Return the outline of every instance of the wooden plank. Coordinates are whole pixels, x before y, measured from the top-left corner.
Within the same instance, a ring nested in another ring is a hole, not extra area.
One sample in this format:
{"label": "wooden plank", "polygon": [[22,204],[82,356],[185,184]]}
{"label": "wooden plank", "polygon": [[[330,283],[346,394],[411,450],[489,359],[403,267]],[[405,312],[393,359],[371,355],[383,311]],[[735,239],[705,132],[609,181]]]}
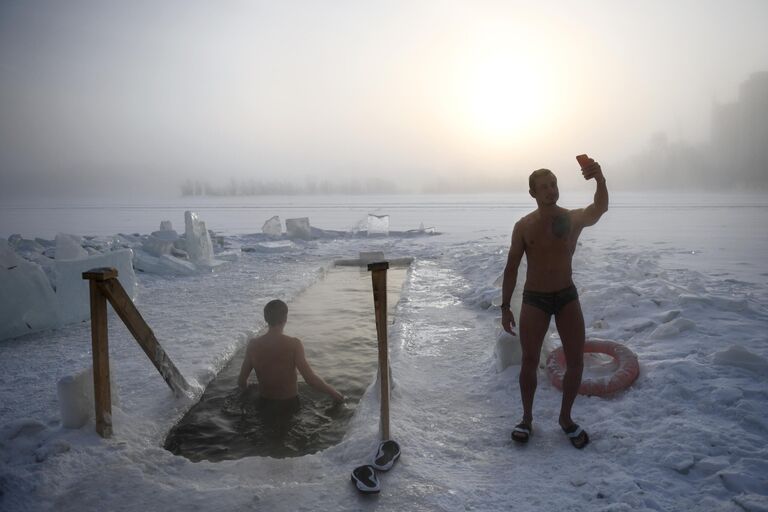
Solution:
{"label": "wooden plank", "polygon": [[189,391],[190,387],[186,381],[155,337],[154,333],[143,318],[133,302],[117,279],[110,279],[103,281],[92,281],[109,301],[112,306],[172,391],[178,394]]}
{"label": "wooden plank", "polygon": [[115,278],[119,275],[117,269],[110,267],[102,267],[100,268],[95,268],[85,272],[82,275],[83,279],[88,280],[92,280],[103,281],[109,279]]}
{"label": "wooden plank", "polygon": [[112,434],[111,397],[109,363],[107,313],[107,303],[98,286],[97,281],[91,280],[89,284],[90,290],[92,343],[94,392],[96,432],[104,438],[109,438]]}
{"label": "wooden plank", "polygon": [[380,427],[382,440],[390,440],[390,414],[389,410],[390,390],[387,327],[387,296],[386,277],[389,266],[387,262],[379,262],[368,265],[368,269],[372,271],[372,282],[378,345],[378,357],[380,384]]}

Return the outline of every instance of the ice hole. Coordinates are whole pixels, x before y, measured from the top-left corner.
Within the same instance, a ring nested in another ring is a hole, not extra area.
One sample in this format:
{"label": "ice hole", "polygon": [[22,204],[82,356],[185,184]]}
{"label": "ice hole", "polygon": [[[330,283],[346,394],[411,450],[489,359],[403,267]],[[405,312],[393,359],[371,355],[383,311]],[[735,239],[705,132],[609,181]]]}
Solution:
{"label": "ice hole", "polygon": [[[170,431],[165,442],[165,449],[194,461],[206,460],[217,461],[243,458],[248,456],[293,457],[314,453],[339,443],[346,432],[349,421],[362,395],[375,378],[377,367],[377,342],[370,271],[355,267],[335,267],[291,303],[285,333],[301,339],[309,362],[315,372],[348,398],[345,405],[334,405],[330,398],[308,386],[298,374],[300,409],[288,418],[273,418],[256,408],[251,390],[240,396],[237,392],[237,380],[245,348],[241,348],[208,386],[201,398]],[[407,268],[392,268],[387,272],[388,310],[390,323],[407,273]],[[256,382],[253,373],[250,380]]]}

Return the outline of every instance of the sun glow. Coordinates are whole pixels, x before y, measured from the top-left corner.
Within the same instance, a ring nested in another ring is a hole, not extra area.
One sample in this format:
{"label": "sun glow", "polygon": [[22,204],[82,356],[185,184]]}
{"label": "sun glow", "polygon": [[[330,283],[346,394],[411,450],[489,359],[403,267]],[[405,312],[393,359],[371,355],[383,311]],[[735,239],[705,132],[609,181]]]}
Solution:
{"label": "sun glow", "polygon": [[535,124],[537,115],[541,115],[545,105],[545,88],[541,81],[541,75],[534,64],[519,56],[499,54],[485,56],[477,62],[470,74],[467,86],[467,112],[472,124],[484,137],[509,139],[518,136]]}
{"label": "sun glow", "polygon": [[503,147],[510,148],[531,143],[542,136],[556,122],[566,92],[563,88],[563,75],[569,61],[569,51],[559,32],[535,31],[523,23],[503,24],[493,20],[484,19],[475,24],[471,33],[452,56],[451,107],[461,126],[464,136],[485,149]]}

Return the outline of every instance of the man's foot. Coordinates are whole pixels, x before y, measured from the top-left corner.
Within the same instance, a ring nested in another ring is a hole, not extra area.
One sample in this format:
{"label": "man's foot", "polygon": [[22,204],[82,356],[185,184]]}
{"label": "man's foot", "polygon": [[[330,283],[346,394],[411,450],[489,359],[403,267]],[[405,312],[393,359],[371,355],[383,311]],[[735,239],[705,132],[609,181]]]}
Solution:
{"label": "man's foot", "polygon": [[562,427],[565,433],[574,447],[578,449],[583,449],[589,442],[589,437],[585,430],[575,423],[566,428]]}
{"label": "man's foot", "polygon": [[515,441],[521,443],[527,443],[531,435],[533,430],[530,422],[526,422],[524,421],[515,426],[511,434],[511,438]]}

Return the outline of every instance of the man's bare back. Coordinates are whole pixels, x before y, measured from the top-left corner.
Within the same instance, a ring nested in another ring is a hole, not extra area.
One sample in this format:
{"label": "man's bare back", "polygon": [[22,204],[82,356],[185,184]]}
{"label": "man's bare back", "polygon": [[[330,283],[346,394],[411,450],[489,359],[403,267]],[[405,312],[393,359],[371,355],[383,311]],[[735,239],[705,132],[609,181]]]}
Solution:
{"label": "man's bare back", "polygon": [[308,384],[314,388],[327,394],[336,401],[342,401],[344,397],[314,372],[306,358],[303,345],[299,339],[282,334],[287,320],[287,306],[283,301],[273,300],[265,308],[265,318],[269,326],[267,334],[251,339],[248,344],[238,380],[239,389],[245,389],[251,370],[256,373],[259,397],[271,400],[283,400],[295,398],[298,392],[297,379],[297,370]]}
{"label": "man's bare back", "polygon": [[296,354],[301,344],[300,340],[280,333],[269,332],[264,335],[249,341],[245,357],[256,374],[259,396],[270,399],[285,399],[292,398],[297,395]]}

